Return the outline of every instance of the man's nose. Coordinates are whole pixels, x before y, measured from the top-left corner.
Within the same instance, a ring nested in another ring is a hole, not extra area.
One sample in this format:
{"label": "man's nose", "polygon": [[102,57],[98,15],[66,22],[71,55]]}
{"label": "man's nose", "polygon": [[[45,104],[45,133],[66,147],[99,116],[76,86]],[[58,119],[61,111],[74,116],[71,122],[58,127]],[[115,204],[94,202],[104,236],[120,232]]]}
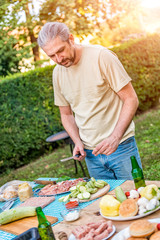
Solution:
{"label": "man's nose", "polygon": [[61,62],[61,58],[62,59],[60,55],[56,54],[56,56],[55,54],[57,62]]}

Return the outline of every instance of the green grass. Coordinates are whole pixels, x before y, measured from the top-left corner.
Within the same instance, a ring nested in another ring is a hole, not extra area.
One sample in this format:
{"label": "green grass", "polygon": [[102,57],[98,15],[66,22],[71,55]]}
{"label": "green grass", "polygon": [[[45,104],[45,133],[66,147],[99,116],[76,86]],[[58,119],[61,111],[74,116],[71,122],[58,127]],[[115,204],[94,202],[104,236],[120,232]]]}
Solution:
{"label": "green grass", "polygon": [[158,106],[158,107],[147,112],[135,118],[136,128],[136,139],[140,154],[142,162],[144,173],[145,178],[149,180],[160,180],[160,106]]}
{"label": "green grass", "polygon": [[[160,104],[158,107],[138,116],[135,117],[136,129],[136,138],[142,162],[144,173],[145,178],[149,180],[160,180]],[[0,179],[0,186],[9,181],[17,179],[18,180],[26,180],[30,181],[36,179],[40,177],[59,177],[65,175],[72,177],[82,177],[84,176],[78,163],[78,174],[75,174],[74,159],[66,162],[60,162],[60,159],[65,158],[71,156],[69,145],[63,145],[55,150],[51,154],[42,156],[42,157],[23,167],[16,170],[8,170],[7,174],[1,174]],[[83,166],[88,177],[88,173],[85,162],[83,160]]]}

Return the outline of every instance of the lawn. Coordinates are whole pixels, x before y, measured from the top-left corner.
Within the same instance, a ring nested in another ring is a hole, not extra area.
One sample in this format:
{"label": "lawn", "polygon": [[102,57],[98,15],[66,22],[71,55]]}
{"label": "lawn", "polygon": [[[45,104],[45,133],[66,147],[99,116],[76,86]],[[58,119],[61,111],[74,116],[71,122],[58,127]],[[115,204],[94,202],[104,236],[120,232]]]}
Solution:
{"label": "lawn", "polygon": [[[147,112],[140,115],[136,116],[134,120],[136,124],[136,138],[142,162],[145,178],[149,180],[160,180],[160,104],[159,106]],[[0,186],[9,181],[17,179],[18,180],[32,180],[36,179],[40,177],[59,177],[65,175],[72,177],[82,177],[83,174],[78,163],[78,174],[75,174],[74,159],[66,162],[60,162],[60,159],[65,158],[71,156],[69,145],[63,145],[55,150],[51,154],[43,156],[29,164],[16,170],[11,170],[6,173],[8,174],[1,174],[0,179]],[[85,170],[87,176],[89,176],[87,170],[86,166],[83,160],[83,166]]]}

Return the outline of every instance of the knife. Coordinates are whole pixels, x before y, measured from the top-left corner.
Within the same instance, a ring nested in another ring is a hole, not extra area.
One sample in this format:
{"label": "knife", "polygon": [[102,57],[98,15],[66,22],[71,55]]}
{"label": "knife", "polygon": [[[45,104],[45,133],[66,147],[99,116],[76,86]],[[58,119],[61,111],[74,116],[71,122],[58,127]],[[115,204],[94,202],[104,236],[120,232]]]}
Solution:
{"label": "knife", "polygon": [[69,158],[62,159],[59,161],[63,162],[73,159],[75,158],[73,157],[78,157],[82,155],[80,154],[76,154],[75,156],[67,157]]}
{"label": "knife", "polygon": [[52,184],[56,184],[56,181],[42,180],[34,180],[35,183],[45,185],[50,184],[54,185]]}

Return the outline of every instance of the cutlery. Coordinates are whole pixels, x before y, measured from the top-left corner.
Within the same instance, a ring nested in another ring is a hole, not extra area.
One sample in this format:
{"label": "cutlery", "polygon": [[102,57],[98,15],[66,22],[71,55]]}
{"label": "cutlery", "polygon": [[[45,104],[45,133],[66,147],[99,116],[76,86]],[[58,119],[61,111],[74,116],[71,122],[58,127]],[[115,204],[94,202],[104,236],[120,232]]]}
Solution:
{"label": "cutlery", "polygon": [[2,208],[0,208],[0,213],[6,210],[9,210],[12,206],[14,204],[14,200],[10,200],[6,202]]}
{"label": "cutlery", "polygon": [[63,162],[73,159],[75,158],[73,157],[78,157],[82,154],[76,154],[75,156],[67,157],[69,158],[62,159],[59,161]]}
{"label": "cutlery", "polygon": [[34,180],[35,183],[44,185],[51,184],[56,184],[56,181],[51,181],[47,180],[49,181],[45,180]]}

